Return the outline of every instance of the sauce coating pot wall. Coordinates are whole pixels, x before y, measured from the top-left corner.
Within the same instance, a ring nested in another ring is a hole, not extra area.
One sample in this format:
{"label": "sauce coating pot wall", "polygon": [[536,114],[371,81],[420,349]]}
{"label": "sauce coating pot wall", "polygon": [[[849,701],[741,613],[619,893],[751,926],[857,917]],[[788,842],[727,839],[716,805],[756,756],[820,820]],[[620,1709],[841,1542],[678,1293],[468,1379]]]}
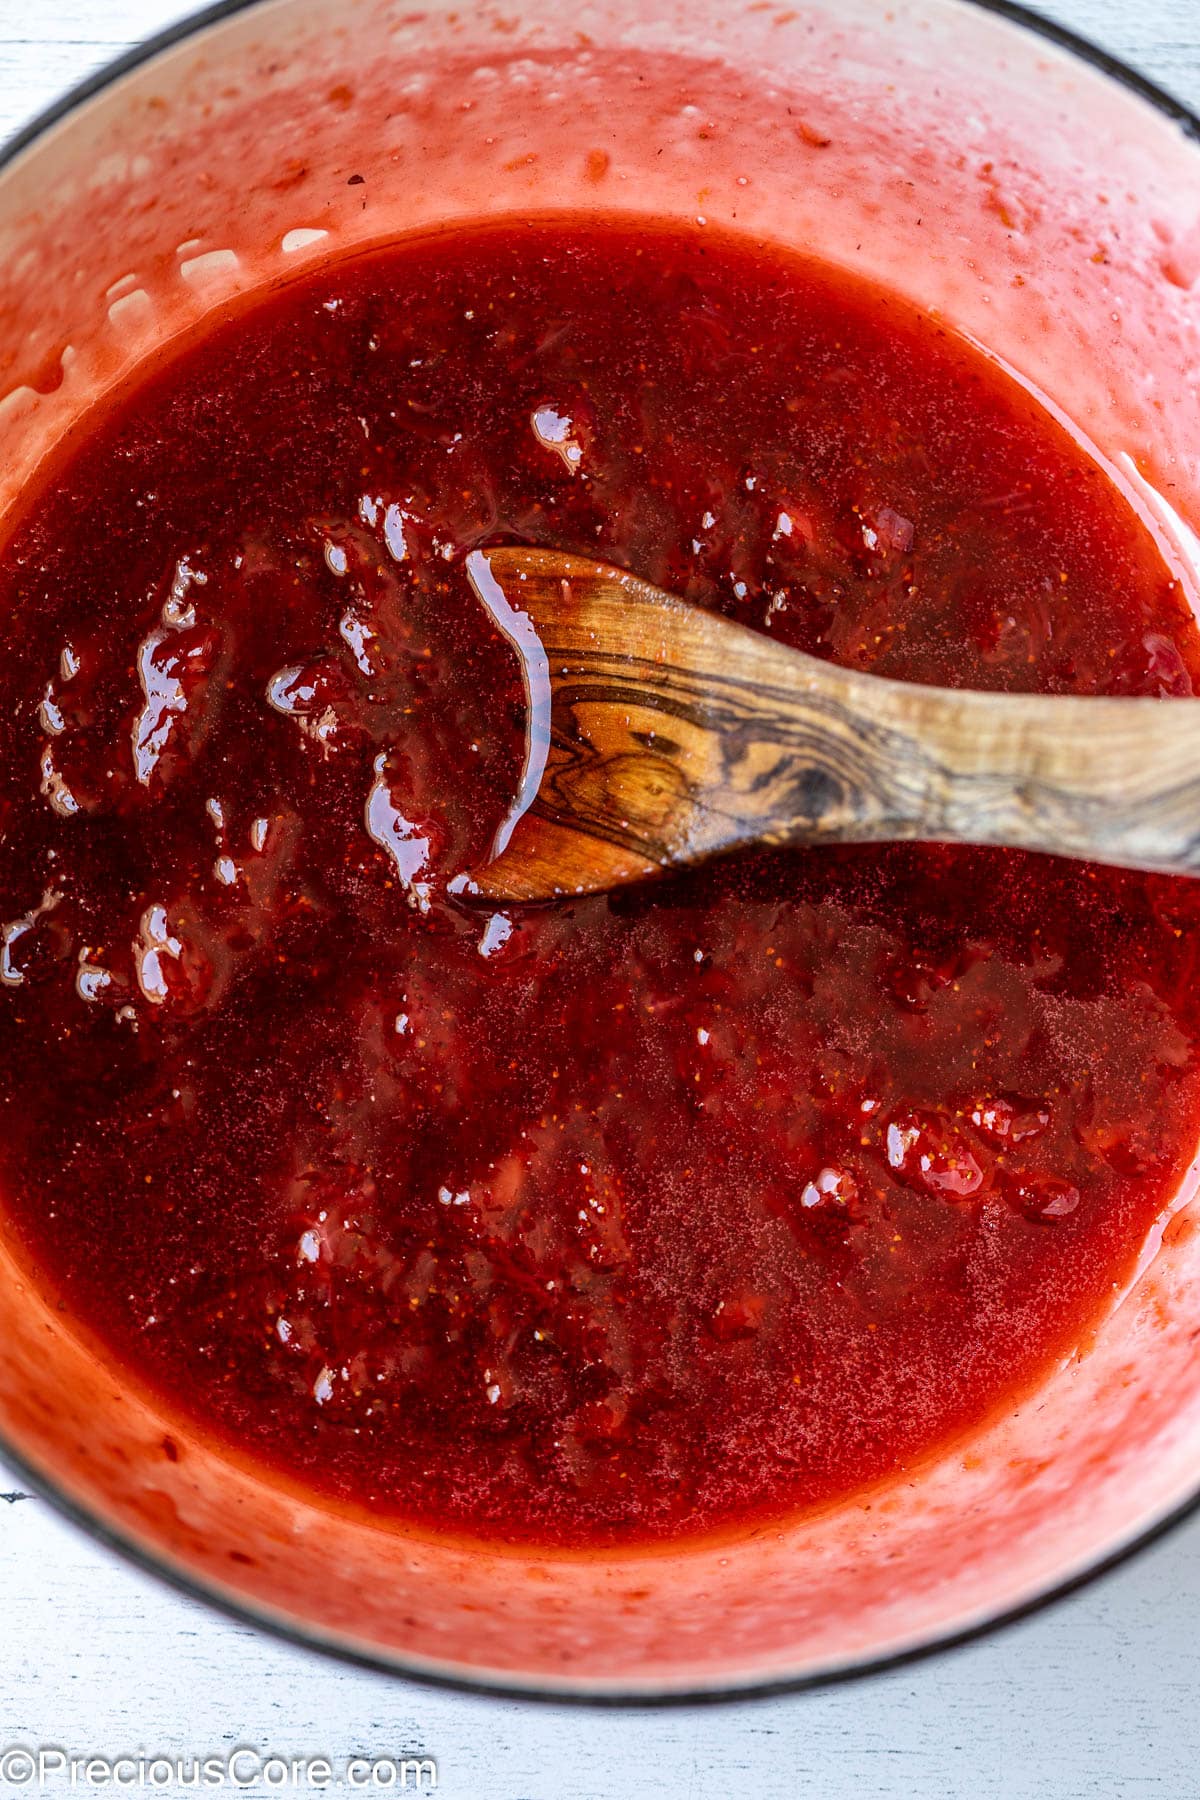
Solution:
{"label": "sauce coating pot wall", "polygon": [[[811,252],[890,284],[986,345],[1089,438],[1195,592],[1189,520],[1200,520],[1200,144],[1152,103],[1022,26],[952,0],[821,0],[727,11],[716,0],[608,1],[415,11],[380,0],[266,0],[196,31],[77,104],[0,170],[0,507],[10,511],[26,480],[108,387],[232,300],[358,245],[487,216],[598,212],[725,226]],[[407,1671],[558,1694],[638,1697],[750,1687],[841,1672],[940,1641],[1026,1604],[1111,1557],[1188,1502],[1200,1485],[1200,1250],[1190,1182],[1145,1254],[1142,1275],[1083,1349],[1032,1400],[941,1460],[818,1516],[684,1548],[576,1553],[494,1549],[419,1536],[267,1477],[172,1414],[91,1343],[0,1235],[0,1439],[84,1518],[159,1568],[264,1621]]]}

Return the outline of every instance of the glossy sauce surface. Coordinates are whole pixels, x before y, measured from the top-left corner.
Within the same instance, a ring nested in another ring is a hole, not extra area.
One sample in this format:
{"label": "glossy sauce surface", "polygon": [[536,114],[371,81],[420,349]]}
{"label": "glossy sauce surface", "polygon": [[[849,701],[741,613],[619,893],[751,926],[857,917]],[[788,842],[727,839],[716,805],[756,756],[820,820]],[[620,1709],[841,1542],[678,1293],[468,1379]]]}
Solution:
{"label": "glossy sauce surface", "polygon": [[123,399],[32,502],[0,565],[6,647],[0,684],[0,1180],[17,1233],[72,1309],[177,1405],[254,1455],[376,1511],[488,1536],[582,1544],[655,1538],[768,1516],[854,1491],[946,1443],[1067,1354],[1123,1281],[1191,1157],[1200,1125],[1197,892],[1190,884],[999,852],[908,847],[746,856],[656,887],[545,910],[481,911],[454,879],[484,855],[519,783],[524,719],[519,667],[463,574],[472,549],[522,540],[598,555],[806,650],[901,678],[985,687],[1186,696],[1200,672],[1200,638],[1150,539],[1096,466],[1016,386],[936,325],[830,271],[716,238],[564,225],[447,236],[318,272],[221,328]]}

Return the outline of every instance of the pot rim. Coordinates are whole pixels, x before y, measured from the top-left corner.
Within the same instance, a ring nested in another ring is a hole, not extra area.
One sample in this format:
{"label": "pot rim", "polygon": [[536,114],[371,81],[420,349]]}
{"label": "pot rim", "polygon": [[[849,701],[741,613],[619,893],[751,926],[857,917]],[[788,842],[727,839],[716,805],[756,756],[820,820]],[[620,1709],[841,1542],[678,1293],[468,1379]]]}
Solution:
{"label": "pot rim", "polygon": [[[768,1699],[836,1685],[928,1660],[1032,1617],[1110,1573],[1161,1540],[1200,1511],[1200,1472],[1194,1492],[1152,1525],[1084,1567],[1013,1606],[901,1650],[856,1658],[802,1674],[720,1681],[695,1687],[641,1688],[583,1681],[557,1685],[541,1680],[460,1673],[395,1654],[356,1647],[333,1634],[235,1598],[148,1549],[67,1493],[50,1474],[33,1465],[0,1431],[0,1460],[73,1526],[132,1566],[151,1574],[189,1599],[199,1600],[234,1622],[250,1625],[288,1643],[347,1663],[438,1689],[497,1698],[608,1709],[711,1705],[745,1700]],[[117,80],[213,25],[272,0],[216,0],[134,45],[65,91],[0,145],[0,170]],[[1200,112],[1086,37],[1014,0],[953,0],[956,5],[998,16],[1060,47],[1155,108],[1200,149]]]}

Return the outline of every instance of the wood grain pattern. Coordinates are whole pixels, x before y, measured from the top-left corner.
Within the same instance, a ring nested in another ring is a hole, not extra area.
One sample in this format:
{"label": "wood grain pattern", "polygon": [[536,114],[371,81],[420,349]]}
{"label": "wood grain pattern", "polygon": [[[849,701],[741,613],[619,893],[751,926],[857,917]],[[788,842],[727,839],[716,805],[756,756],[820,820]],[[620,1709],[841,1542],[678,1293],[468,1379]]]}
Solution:
{"label": "wood grain pattern", "polygon": [[550,737],[538,794],[499,858],[475,876],[480,889],[493,900],[533,900],[610,888],[755,842],[819,844],[895,840],[951,841],[1016,847],[1178,873],[1200,872],[1200,703],[1191,700],[1109,699],[952,691],[882,679],[796,652],[655,589],[626,572],[548,550],[507,547],[483,559],[512,606],[527,614],[545,649],[550,685]]}

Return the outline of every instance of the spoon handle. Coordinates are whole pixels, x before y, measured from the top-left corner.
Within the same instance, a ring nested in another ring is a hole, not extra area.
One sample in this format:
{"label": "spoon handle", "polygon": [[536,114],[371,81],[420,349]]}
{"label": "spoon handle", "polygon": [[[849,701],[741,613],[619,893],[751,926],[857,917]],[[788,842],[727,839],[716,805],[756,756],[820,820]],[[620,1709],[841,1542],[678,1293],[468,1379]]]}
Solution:
{"label": "spoon handle", "polygon": [[809,743],[797,759],[791,746],[763,747],[763,766],[774,763],[767,784],[795,825],[786,835],[816,841],[902,838],[1006,846],[1177,874],[1200,872],[1200,705],[1196,701],[1012,695],[926,688],[853,676],[818,695],[792,696],[784,711],[789,736],[807,726]]}

